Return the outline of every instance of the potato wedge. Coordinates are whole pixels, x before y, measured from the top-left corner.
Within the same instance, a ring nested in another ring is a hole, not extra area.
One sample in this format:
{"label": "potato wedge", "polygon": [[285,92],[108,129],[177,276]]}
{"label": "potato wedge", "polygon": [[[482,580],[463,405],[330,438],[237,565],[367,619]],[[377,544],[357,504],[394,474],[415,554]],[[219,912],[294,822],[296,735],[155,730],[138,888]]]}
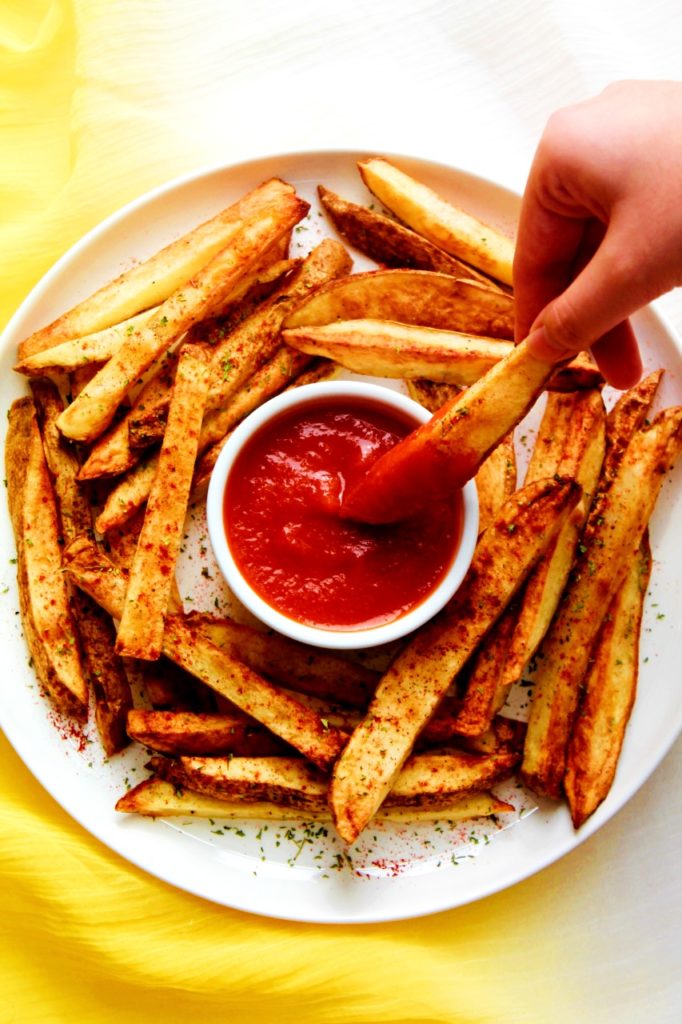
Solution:
{"label": "potato wedge", "polygon": [[606,447],[601,486],[608,486],[627,447],[634,433],[644,425],[649,413],[664,371],[660,370],[650,374],[629,390],[624,392],[608,414],[606,424]]}
{"label": "potato wedge", "polygon": [[9,423],[5,453],[9,505],[17,547],[17,571],[22,623],[38,678],[59,709],[81,721],[86,721],[88,710],[88,688],[81,661],[68,590],[61,563],[60,529],[57,508],[32,399],[26,398],[15,401],[9,411]]}
{"label": "potato wedge", "polygon": [[226,618],[216,618],[200,613],[189,613],[186,621],[199,628],[217,646],[229,652],[266,678],[312,696],[324,698],[352,707],[365,708],[375,690],[379,677],[378,673],[355,662],[318,648],[310,647],[274,633],[264,633]]}
{"label": "potato wedge", "polygon": [[184,711],[134,709],[128,712],[126,729],[129,736],[152,750],[171,755],[186,755],[209,756],[227,755],[253,757],[291,753],[291,748],[267,731],[245,716],[237,714],[215,714]]}
{"label": "potato wedge", "polygon": [[119,655],[146,660],[156,660],[161,654],[165,615],[168,608],[173,578],[185,521],[203,411],[209,384],[209,352],[202,344],[184,345],[179,357],[167,424],[149,497],[145,516],[129,577],[125,603],[116,641],[116,650]]}
{"label": "potato wedge", "polygon": [[440,273],[410,270],[375,270],[340,278],[317,290],[283,321],[285,329],[326,325],[339,320],[386,320],[444,330],[457,331],[502,339],[513,339],[514,307],[513,297],[478,282],[456,278]]}
{"label": "potato wedge", "polygon": [[592,662],[583,685],[583,694],[569,741],[564,786],[574,827],[579,828],[597,808],[608,794],[614,779],[627,725],[636,695],[638,671],[640,629],[644,603],[651,569],[651,553],[646,534],[637,557],[630,565],[625,577],[613,599],[595,647]]}
{"label": "potato wedge", "polygon": [[483,533],[466,580],[444,612],[420,631],[394,661],[379,684],[367,715],[354,733],[334,769],[330,792],[330,803],[338,832],[347,842],[353,842],[382,803],[421,731],[444,697],[451,682],[487,631],[492,627],[579,498],[579,487],[571,481],[544,480],[521,490],[509,499],[495,523]]}
{"label": "potato wedge", "polygon": [[430,502],[453,492],[476,474],[485,458],[528,412],[554,370],[554,365],[533,358],[523,341],[476,383],[446,404],[426,423],[419,427],[377,460],[362,479],[348,493],[341,508],[346,516],[370,523],[384,523],[398,520],[416,512]]}
{"label": "potato wedge", "polygon": [[682,445],[682,406],[666,410],[658,416],[651,427],[635,434],[625,452],[609,488],[598,496],[582,538],[575,571],[565,591],[555,618],[541,646],[522,764],[522,778],[535,792],[557,799],[561,796],[566,760],[566,750],[578,702],[580,688],[598,632],[610,603],[619,587],[630,563],[636,558],[643,535],[667,470],[674,462]]}
{"label": "potato wedge", "polygon": [[[212,797],[197,793],[156,777],[144,781],[122,796],[116,804],[116,811],[158,817],[183,816],[214,819],[301,820],[301,809],[264,801],[249,802]],[[379,820],[399,822],[443,821],[457,821],[512,812],[514,806],[500,800],[492,794],[484,793],[466,793],[442,805],[397,807],[381,807],[376,815]],[[315,821],[331,821],[331,814],[327,806],[322,803],[315,811]]]}
{"label": "potato wedge", "polygon": [[217,254],[213,259],[160,305],[155,316],[146,324],[136,329],[60,417],[59,428],[67,436],[77,440],[90,441],[97,437],[109,426],[120,403],[152,364],[193,324],[209,315],[224,303],[234,288],[263,258],[268,249],[305,214],[308,205],[291,193],[285,193],[280,199],[264,209],[255,220],[240,225],[225,249]]}
{"label": "potato wedge", "polygon": [[22,360],[36,353],[71,338],[84,336],[111,326],[168,299],[172,294],[182,287],[232,241],[243,223],[293,193],[292,187],[277,179],[272,179],[259,186],[213,218],[200,225],[143,262],[134,266],[50,324],[34,333],[20,345],[19,353]]}
{"label": "potato wedge", "polygon": [[114,529],[120,528],[132,518],[148,500],[158,468],[158,452],[154,452],[133,467],[109,493],[95,523],[97,531],[103,535]]}
{"label": "potato wedge", "polygon": [[561,396],[557,401],[563,406],[562,413],[566,418],[566,434],[554,433],[554,439],[564,448],[554,470],[560,475],[572,477],[581,485],[583,495],[573,514],[563,526],[553,545],[534,568],[525,588],[514,633],[506,653],[504,667],[499,680],[500,691],[498,701],[504,702],[511,686],[521,678],[525,666],[535,654],[557,609],[575,559],[578,543],[597,488],[605,452],[605,411],[601,393],[587,391]]}
{"label": "potato wedge", "polygon": [[383,158],[373,157],[359,162],[358,166],[365,185],[380,201],[389,210],[412,229],[445,251],[508,285],[513,285],[514,241],[500,231],[457,207]]}
{"label": "potato wedge", "polygon": [[457,734],[472,737],[482,736],[490,727],[494,716],[503,704],[498,700],[500,689],[500,679],[518,617],[518,608],[516,602],[511,602],[507,607],[483,641],[474,656],[461,707],[455,721],[454,730]]}
{"label": "potato wedge", "polygon": [[[198,629],[188,624],[180,614],[166,617],[162,651],[170,659],[249,715],[258,720],[320,767],[327,767],[335,760],[346,741],[346,737],[333,727],[325,724],[319,716],[269,683],[242,663],[217,647]],[[125,604],[126,582],[124,575],[91,543],[83,539],[75,542],[64,551],[64,568],[69,577],[114,617],[120,619]]]}
{"label": "potato wedge", "polygon": [[336,229],[346,241],[379,264],[391,268],[416,269],[446,273],[452,276],[479,281],[498,290],[499,286],[493,280],[462,261],[455,258],[415,232],[384,215],[360,205],[347,201],[322,185],[318,185],[318,192],[320,201]]}

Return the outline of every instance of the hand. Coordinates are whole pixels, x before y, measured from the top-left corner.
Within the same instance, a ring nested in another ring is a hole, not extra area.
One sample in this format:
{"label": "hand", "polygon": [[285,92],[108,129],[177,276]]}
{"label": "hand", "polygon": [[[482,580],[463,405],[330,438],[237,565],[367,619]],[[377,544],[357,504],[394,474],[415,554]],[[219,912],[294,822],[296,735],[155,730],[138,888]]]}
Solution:
{"label": "hand", "polygon": [[530,348],[538,357],[561,360],[589,347],[607,381],[620,389],[638,381],[642,367],[636,341],[627,317],[682,281],[682,82],[622,82],[610,86],[596,98],[558,111],[549,120],[536,152],[523,199],[514,266],[518,341],[530,334]]}

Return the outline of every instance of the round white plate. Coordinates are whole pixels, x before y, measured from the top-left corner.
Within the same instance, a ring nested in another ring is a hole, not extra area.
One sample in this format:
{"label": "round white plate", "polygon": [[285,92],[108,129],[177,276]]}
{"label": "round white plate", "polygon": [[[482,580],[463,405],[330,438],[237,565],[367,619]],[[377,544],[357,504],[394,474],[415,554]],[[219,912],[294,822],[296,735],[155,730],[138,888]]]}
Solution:
{"label": "round white plate", "polygon": [[[154,821],[115,813],[115,798],[145,775],[146,752],[136,748],[106,761],[91,727],[81,733],[55,714],[39,694],[21,632],[15,580],[14,541],[6,508],[0,514],[0,599],[5,603],[0,627],[5,682],[0,691],[0,725],[26,765],[63,808],[107,846],[156,877],[217,903],[269,916],[316,922],[372,922],[417,916],[458,906],[511,886],[564,855],[607,821],[639,788],[665,754],[682,727],[682,697],[679,686],[679,657],[682,623],[678,615],[682,585],[682,551],[674,526],[682,521],[682,465],[665,483],[652,524],[654,571],[643,625],[639,692],[613,789],[603,805],[577,834],[565,807],[536,802],[512,781],[499,791],[518,811],[503,822],[371,827],[354,847],[346,851],[329,828],[300,824],[286,825],[174,819]],[[4,408],[25,391],[24,381],[11,371],[18,341],[103,284],[274,174],[290,181],[313,204],[310,215],[294,236],[295,251],[306,252],[331,229],[317,207],[315,187],[320,182],[350,199],[370,203],[354,164],[364,154],[349,152],[312,152],[271,157],[204,172],[170,183],[132,203],[88,234],[57,263],[23,304],[3,334],[0,378]],[[452,168],[400,156],[399,164],[449,198],[512,231],[519,198],[493,184]],[[649,308],[634,319],[648,368],[667,367],[656,407],[682,402],[682,352],[671,331]],[[202,510],[194,510],[179,574],[182,595],[192,599],[187,607],[212,607],[215,599],[228,600],[214,577]],[[519,434],[519,455],[531,444],[533,416]],[[370,265],[358,256],[356,269]]]}

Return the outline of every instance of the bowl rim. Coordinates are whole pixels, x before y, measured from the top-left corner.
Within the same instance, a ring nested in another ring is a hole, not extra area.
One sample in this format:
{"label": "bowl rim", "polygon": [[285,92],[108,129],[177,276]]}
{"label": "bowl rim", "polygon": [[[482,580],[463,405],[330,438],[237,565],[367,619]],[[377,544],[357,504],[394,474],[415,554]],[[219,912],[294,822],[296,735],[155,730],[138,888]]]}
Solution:
{"label": "bowl rim", "polygon": [[236,427],[220,453],[212,472],[207,494],[206,509],[209,539],[219,568],[228,585],[240,602],[263,624],[290,638],[313,646],[341,650],[358,650],[390,643],[414,631],[440,611],[459,587],[470,565],[478,535],[479,510],[476,484],[472,479],[461,489],[462,519],[460,540],[453,560],[440,582],[422,601],[403,615],[381,625],[347,630],[334,630],[302,623],[282,613],[262,598],[243,576],[230,551],[223,519],[224,495],[230,473],[237,457],[251,437],[263,426],[288,410],[327,398],[363,398],[405,413],[417,423],[427,422],[432,414],[409,396],[384,385],[356,380],[333,380],[309,383],[283,392],[269,399],[251,413]]}

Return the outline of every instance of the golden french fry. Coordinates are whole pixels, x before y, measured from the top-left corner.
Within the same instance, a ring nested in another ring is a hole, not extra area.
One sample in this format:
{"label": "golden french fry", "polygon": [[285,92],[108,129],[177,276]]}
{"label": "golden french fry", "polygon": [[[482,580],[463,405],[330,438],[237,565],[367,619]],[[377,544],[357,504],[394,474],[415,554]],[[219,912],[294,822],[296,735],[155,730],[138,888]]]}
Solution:
{"label": "golden french fry", "polygon": [[501,706],[496,699],[499,692],[500,678],[518,616],[518,608],[515,602],[511,602],[484,639],[479,649],[475,654],[461,708],[455,723],[455,732],[461,735],[474,737],[482,735],[489,729],[495,714]]}
{"label": "golden french fry", "polygon": [[622,395],[608,414],[606,422],[606,452],[604,460],[602,486],[607,486],[615,471],[634,433],[643,426],[650,410],[663,374],[661,369],[650,374]]}
{"label": "golden french fry", "polygon": [[403,222],[440,248],[508,285],[513,285],[512,271],[515,242],[500,231],[457,207],[383,158],[373,157],[358,163],[360,173],[367,187],[383,204]]}
{"label": "golden french fry", "polygon": [[[504,666],[499,679],[500,692],[496,704],[503,703],[512,685],[521,678],[524,667],[535,654],[557,609],[575,559],[579,538],[585,524],[598,483],[605,452],[605,410],[600,393],[587,391],[561,396],[555,401],[563,408],[558,418],[566,417],[566,433],[553,433],[556,451],[562,450],[553,470],[561,475],[573,477],[581,485],[583,496],[571,517],[567,520],[552,546],[534,569],[525,587],[515,630],[506,654]],[[538,469],[537,462],[529,468],[534,473]]]}
{"label": "golden french fry", "polygon": [[391,522],[413,514],[430,502],[453,492],[474,476],[489,453],[523,418],[540,393],[554,369],[554,365],[537,359],[529,353],[526,343],[522,342],[483,377],[448,403],[431,418],[379,458],[360,481],[349,490],[342,507],[346,516],[370,523]]}
{"label": "golden french fry", "polygon": [[227,755],[253,757],[288,753],[290,749],[280,740],[254,722],[240,714],[216,714],[185,711],[133,709],[127,715],[127,731],[128,735],[150,749],[166,754],[208,756]]}
{"label": "golden french fry", "polygon": [[[299,808],[263,801],[249,801],[217,798],[197,793],[156,777],[144,781],[123,795],[116,804],[116,811],[158,817],[184,816],[216,819],[301,820],[303,814]],[[376,817],[383,821],[406,822],[433,821],[437,820],[456,821],[513,812],[513,806],[500,800],[491,793],[466,793],[444,804],[427,806],[381,807]],[[315,810],[315,820],[323,822],[332,820],[330,810],[321,802]]]}
{"label": "golden french fry", "polygon": [[282,326],[287,329],[327,325],[335,322],[361,319],[394,321],[406,324],[502,339],[512,339],[514,327],[514,302],[511,296],[480,283],[435,272],[399,269],[370,271],[337,279],[318,289],[287,318]]}
{"label": "golden french fry", "polygon": [[179,357],[166,430],[160,452],[143,524],[130,572],[125,603],[116,641],[116,650],[119,654],[144,660],[156,660],[161,654],[165,615],[168,608],[175,568],[185,521],[203,411],[209,383],[209,353],[202,345],[184,345]]}
{"label": "golden french fry", "polygon": [[109,494],[95,522],[97,532],[104,534],[125,524],[139,511],[148,499],[158,469],[158,453],[153,453],[133,467],[112,490]]}
{"label": "golden french fry", "polygon": [[579,828],[607,796],[613,782],[626,728],[635,699],[637,685],[640,629],[644,601],[651,569],[651,553],[646,536],[637,557],[630,565],[625,577],[613,599],[593,653],[593,661],[583,684],[583,694],[568,745],[566,771],[563,783],[575,829]]}
{"label": "golden french fry", "polygon": [[308,205],[292,193],[286,193],[267,207],[251,222],[241,224],[224,249],[159,306],[155,315],[148,323],[136,329],[60,417],[59,426],[63,434],[76,440],[90,441],[97,437],[109,426],[120,403],[150,366],[194,323],[204,318],[225,302],[234,288],[254,268],[280,236],[289,230],[306,212]]}
{"label": "golden french fry", "polygon": [[[273,733],[292,745],[319,767],[328,767],[336,758],[345,743],[345,736],[322,720],[320,716],[270,683],[226,652],[219,649],[197,628],[192,626],[181,615],[171,615],[166,618],[163,640],[163,654],[249,715],[268,727]],[[120,619],[125,604],[126,582],[124,575],[90,542],[81,538],[64,551],[64,569],[75,584],[87,593],[114,617]]]}
{"label": "golden french fry", "polygon": [[415,232],[386,216],[368,208],[345,200],[324,186],[318,185],[318,192],[321,204],[329,216],[336,229],[347,241],[379,264],[391,268],[418,269],[445,273],[456,277],[478,280],[499,291],[499,286],[489,277],[482,274],[473,267],[450,255]]}
{"label": "golden french fry", "polygon": [[50,324],[34,333],[20,345],[19,353],[21,360],[66,340],[102,330],[166,300],[194,276],[233,240],[242,223],[292,192],[292,187],[275,178],[261,185],[229,207],[169,245],[142,263],[136,265]]}
{"label": "golden french fry", "polygon": [[592,648],[609,605],[638,549],[668,467],[674,462],[682,445],[682,406],[661,412],[650,428],[636,433],[625,451],[609,488],[598,495],[582,538],[575,571],[564,593],[559,609],[541,646],[525,745],[522,777],[532,790],[556,799],[560,798],[566,762],[566,749],[577,706],[580,686],[587,668]]}
{"label": "golden french fry", "polygon": [[57,507],[32,400],[26,398],[15,401],[9,411],[9,423],[5,452],[8,498],[17,547],[17,572],[22,624],[39,679],[60,709],[82,721],[87,720],[88,690],[81,662],[67,586],[61,563],[61,538]]}
{"label": "golden french fry", "polygon": [[353,842],[382,803],[422,729],[438,707],[455,675],[505,608],[578,499],[579,487],[571,481],[545,480],[518,491],[507,502],[497,520],[482,534],[467,578],[444,612],[420,631],[394,661],[379,684],[365,720],[358,726],[334,768],[329,800],[338,832],[347,842]]}

